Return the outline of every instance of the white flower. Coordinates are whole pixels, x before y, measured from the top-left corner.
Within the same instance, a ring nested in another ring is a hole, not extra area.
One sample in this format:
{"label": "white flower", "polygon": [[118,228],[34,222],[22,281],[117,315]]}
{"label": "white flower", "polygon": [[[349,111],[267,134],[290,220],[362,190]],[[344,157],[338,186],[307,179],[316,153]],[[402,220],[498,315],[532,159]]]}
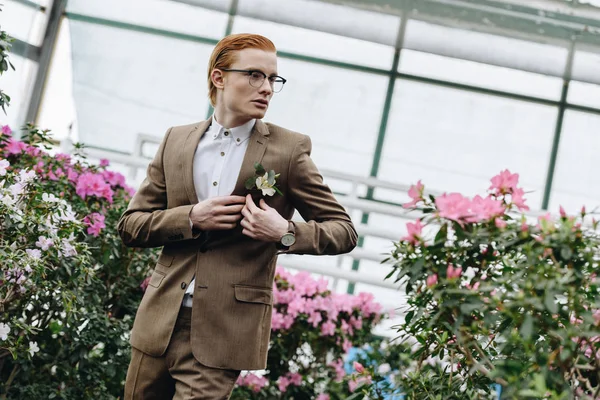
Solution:
{"label": "white flower", "polygon": [[22,194],[25,186],[23,183],[18,182],[10,186],[9,189],[13,197],[16,197]]}
{"label": "white flower", "polygon": [[388,374],[391,370],[391,368],[389,364],[387,363],[383,363],[385,364],[381,364],[378,369],[378,373],[382,375]]}
{"label": "white flower", "polygon": [[5,176],[6,174],[6,170],[10,165],[10,163],[6,160],[0,160],[0,174],[1,176]]}
{"label": "white flower", "polygon": [[0,339],[5,340],[7,340],[8,336],[8,335],[10,332],[10,327],[8,324],[0,323]]}
{"label": "white flower", "polygon": [[35,244],[43,250],[45,251],[47,250],[54,244],[52,239],[47,239],[46,237],[42,236],[40,236],[38,240]]}
{"label": "white flower", "polygon": [[65,257],[70,257],[78,255],[76,250],[67,239],[63,239],[62,242],[63,247],[62,251]]}
{"label": "white flower", "polygon": [[41,251],[38,249],[25,249],[26,252],[29,257],[35,259],[40,259],[41,257]]}
{"label": "white flower", "polygon": [[45,202],[49,202],[49,203],[53,202],[57,202],[59,200],[58,198],[54,196],[54,194],[43,193],[42,196],[42,200]]}
{"label": "white flower", "polygon": [[34,171],[21,170],[19,173],[19,181],[23,183],[27,183],[34,179],[36,176],[36,172]]}
{"label": "white flower", "polygon": [[37,342],[30,342],[29,346],[29,350],[28,350],[31,356],[33,357],[34,354],[39,351],[39,348]]}
{"label": "white flower", "polygon": [[260,176],[256,178],[256,187],[261,190],[263,195],[272,196],[274,195],[276,191],[273,187],[273,185],[269,184],[268,179],[268,173],[265,173],[262,177]]}

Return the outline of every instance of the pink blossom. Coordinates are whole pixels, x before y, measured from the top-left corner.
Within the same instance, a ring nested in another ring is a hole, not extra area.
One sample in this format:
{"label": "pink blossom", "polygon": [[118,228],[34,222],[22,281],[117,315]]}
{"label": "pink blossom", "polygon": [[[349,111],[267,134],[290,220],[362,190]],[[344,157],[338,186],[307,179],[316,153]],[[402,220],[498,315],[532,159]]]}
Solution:
{"label": "pink blossom", "polygon": [[444,193],[444,194],[436,198],[435,203],[440,217],[460,222],[460,219],[470,215],[470,209],[471,203],[468,198],[465,197],[458,193],[452,193],[448,194]]}
{"label": "pink blossom", "polygon": [[67,168],[67,179],[72,182],[75,183],[78,179],[79,175],[76,171],[71,168]]}
{"label": "pink blossom", "polygon": [[481,281],[477,281],[475,284],[471,285],[472,284],[467,284],[466,286],[468,289],[476,291],[480,286]]}
{"label": "pink blossom", "polygon": [[27,144],[23,142],[12,139],[10,139],[7,144],[6,143],[5,150],[6,154],[11,155],[15,154],[20,154],[27,148]]}
{"label": "pink blossom", "polygon": [[520,188],[517,188],[513,191],[511,200],[513,205],[514,205],[521,211],[528,211],[529,207],[525,204],[524,194],[524,190]]}
{"label": "pink blossom", "polygon": [[495,226],[500,229],[502,229],[506,228],[507,224],[507,222],[500,218],[495,218],[494,223],[495,221]]}
{"label": "pink blossom", "polygon": [[344,363],[343,360],[339,359],[338,360],[331,362],[327,365],[333,368],[336,374],[335,381],[336,382],[341,382],[346,374],[344,367]]}
{"label": "pink blossom", "polygon": [[268,379],[263,376],[256,375],[252,373],[248,373],[245,375],[240,375],[236,383],[241,386],[249,387],[253,392],[257,393],[268,384]]}
{"label": "pink blossom", "polygon": [[149,284],[151,277],[152,276],[147,276],[140,284],[140,288],[145,292]]}
{"label": "pink blossom", "polygon": [[[307,320],[307,322],[313,325],[313,327],[317,327],[320,322],[322,321],[322,317],[321,312],[319,312],[313,311],[315,312],[311,312]],[[346,322],[344,321],[343,321],[344,323]]]}
{"label": "pink blossom", "polygon": [[350,319],[350,323],[356,330],[362,329],[363,321],[361,317],[355,318],[353,315]]}
{"label": "pink blossom", "polygon": [[324,336],[333,336],[335,333],[336,324],[331,321],[331,320],[327,320],[321,327],[321,334]]}
{"label": "pink blossom", "polygon": [[355,361],[353,363],[353,367],[357,373],[361,374],[365,372],[365,369],[363,365]]}
{"label": "pink blossom", "polygon": [[433,274],[433,275],[428,276],[426,280],[426,285],[429,287],[431,287],[437,284],[438,282],[438,276],[437,274]]}
{"label": "pink blossom", "polygon": [[357,297],[359,302],[361,311],[363,315],[368,316],[381,312],[382,308],[381,304],[374,301],[374,296],[372,293],[360,292]]}
{"label": "pink blossom", "polygon": [[551,213],[547,213],[543,215],[538,217],[538,226],[542,231],[546,231],[551,230],[554,228],[554,223],[552,219]]}
{"label": "pink blossom", "polygon": [[1,129],[1,133],[6,136],[11,136],[13,131],[11,129],[9,125],[2,125]]}
{"label": "pink blossom", "polygon": [[66,164],[70,164],[71,162],[71,155],[62,153],[57,153],[54,157],[55,159],[59,161],[63,161]]}
{"label": "pink blossom", "polygon": [[294,322],[294,318],[288,315],[284,315],[274,310],[272,314],[272,330],[281,330],[281,329],[285,330],[290,329]]}
{"label": "pink blossom", "polygon": [[342,348],[344,352],[348,352],[352,347],[353,346],[351,341],[350,341],[346,338],[345,337],[342,346]]}
{"label": "pink blossom", "polygon": [[410,202],[404,203],[403,206],[405,208],[411,208],[415,206],[419,202],[423,200],[423,196],[424,186],[421,182],[421,180],[419,180],[416,184],[411,186],[408,192],[409,197],[413,200]]}
{"label": "pink blossom", "polygon": [[352,335],[354,330],[350,324],[345,321],[347,320],[342,320],[341,323],[341,329],[343,334],[348,335]]}
{"label": "pink blossom", "polygon": [[407,223],[407,227],[408,235],[402,238],[401,241],[406,241],[414,245],[418,244],[421,238],[422,230],[423,226],[419,218],[415,223]]}
{"label": "pink blossom", "polygon": [[503,171],[498,175],[494,176],[491,180],[492,184],[489,189],[494,190],[496,194],[501,194],[510,193],[515,190],[518,183],[519,178],[519,174],[511,174],[509,170],[507,169]]}
{"label": "pink blossom", "polygon": [[462,268],[455,268],[451,265],[453,264],[448,264],[447,271],[447,278],[449,279],[453,279],[458,278],[461,276],[462,272]]}
{"label": "pink blossom", "polygon": [[94,236],[94,237],[98,237],[102,229],[106,228],[105,221],[105,216],[99,213],[92,213],[84,218],[83,222],[88,226],[87,233]]}
{"label": "pink blossom", "polygon": [[281,376],[277,381],[277,383],[279,391],[283,393],[287,391],[287,388],[290,384],[290,380],[285,377]]}
{"label": "pink blossom", "polygon": [[586,215],[586,207],[584,206],[582,206],[581,211],[581,215],[584,216]]}
{"label": "pink blossom", "polygon": [[559,206],[559,211],[560,215],[562,218],[566,218],[567,216],[566,212],[562,205]]}
{"label": "pink blossom", "polygon": [[316,400],[330,400],[330,396],[327,394],[319,394],[319,396],[317,396]]}
{"label": "pink blossom", "polygon": [[300,386],[302,383],[302,375],[298,373],[288,373],[288,378],[290,381],[290,383],[296,386]]}
{"label": "pink blossom", "polygon": [[109,160],[105,159],[100,159],[99,166],[101,167],[105,167],[109,166],[110,163]]}
{"label": "pink blossom", "polygon": [[109,171],[102,171],[101,174],[105,181],[112,187],[125,187],[125,177],[121,174],[117,172]]}
{"label": "pink blossom", "polygon": [[349,390],[351,392],[353,392],[358,388],[365,385],[371,385],[372,383],[372,377],[370,376],[360,376],[359,378],[353,379],[348,382]]}
{"label": "pink blossom", "polygon": [[471,215],[466,218],[467,222],[477,222],[490,220],[492,218],[503,215],[505,212],[505,208],[501,201],[496,200],[489,196],[483,199],[481,196],[475,196],[471,202],[471,206],[470,209]]}
{"label": "pink blossom", "polygon": [[302,375],[301,375],[297,373],[289,373],[284,376],[280,377],[277,382],[279,390],[283,392],[287,391],[287,387],[291,385],[297,386],[301,386],[302,382]]}
{"label": "pink blossom", "polygon": [[79,176],[76,187],[76,193],[83,199],[89,196],[103,197],[112,203],[113,192],[109,184],[107,184],[101,175],[87,172]]}
{"label": "pink blossom", "polygon": [[40,149],[35,146],[26,146],[25,151],[28,155],[35,157],[36,157],[43,153]]}

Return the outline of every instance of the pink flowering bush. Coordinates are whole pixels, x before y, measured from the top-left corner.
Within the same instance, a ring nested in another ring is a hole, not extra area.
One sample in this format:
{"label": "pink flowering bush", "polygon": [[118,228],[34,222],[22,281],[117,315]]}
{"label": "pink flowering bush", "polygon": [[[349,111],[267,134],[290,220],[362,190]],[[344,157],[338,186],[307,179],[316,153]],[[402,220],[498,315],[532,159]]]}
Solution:
{"label": "pink flowering bush", "polygon": [[266,371],[242,373],[233,394],[233,399],[307,399],[335,400],[346,399],[351,393],[347,382],[345,381],[344,358],[351,347],[360,347],[374,340],[371,330],[383,316],[381,306],[375,302],[371,294],[363,293],[356,295],[340,294],[331,292],[325,279],[315,280],[306,272],[294,274],[278,267],[275,277],[271,340]]}
{"label": "pink flowering bush", "polygon": [[52,154],[48,133],[27,125],[21,140],[16,140],[10,127],[0,125],[0,259],[2,263],[0,270],[0,398],[116,399],[120,397],[129,359],[128,336],[136,309],[143,293],[140,286],[155,256],[154,251],[129,249],[123,246],[116,230],[117,220],[125,209],[132,193],[121,174],[106,170],[106,161],[99,166],[89,165],[77,150],[75,155]]}
{"label": "pink flowering bush", "polygon": [[499,394],[506,399],[597,399],[600,393],[600,299],[598,275],[600,271],[599,257],[600,243],[596,222],[582,209],[578,215],[569,215],[561,208],[557,217],[547,214],[530,223],[519,211],[528,210],[523,189],[518,186],[518,175],[505,171],[493,178],[487,195],[470,198],[457,193],[426,196],[421,182],[411,188],[409,207],[419,209],[422,217],[407,226],[408,234],[396,244],[389,260],[394,263],[389,276],[405,287],[407,298],[404,321],[399,327],[400,340],[410,354],[410,361],[382,373],[373,368],[355,372],[356,393],[373,399],[389,398],[374,385],[387,377],[391,388],[410,399],[497,399]]}

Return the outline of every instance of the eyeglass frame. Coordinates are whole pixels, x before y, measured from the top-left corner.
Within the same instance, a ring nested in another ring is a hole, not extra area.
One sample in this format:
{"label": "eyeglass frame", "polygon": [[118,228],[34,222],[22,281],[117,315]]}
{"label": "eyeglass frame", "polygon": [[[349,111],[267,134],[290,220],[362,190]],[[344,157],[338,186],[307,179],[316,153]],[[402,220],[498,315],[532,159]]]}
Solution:
{"label": "eyeglass frame", "polygon": [[[225,72],[235,72],[244,73],[248,74],[249,82],[250,86],[257,88],[260,88],[264,83],[265,79],[269,78],[269,83],[274,93],[280,93],[284,86],[287,81],[287,79],[277,75],[272,76],[268,76],[263,72],[259,70],[250,69],[250,70],[222,68],[220,69]],[[250,82],[253,73],[257,72],[263,75],[263,79],[261,85],[257,87],[251,84]],[[280,91],[275,91],[273,87],[273,82],[271,82],[271,78],[277,78],[281,79],[282,85]]]}

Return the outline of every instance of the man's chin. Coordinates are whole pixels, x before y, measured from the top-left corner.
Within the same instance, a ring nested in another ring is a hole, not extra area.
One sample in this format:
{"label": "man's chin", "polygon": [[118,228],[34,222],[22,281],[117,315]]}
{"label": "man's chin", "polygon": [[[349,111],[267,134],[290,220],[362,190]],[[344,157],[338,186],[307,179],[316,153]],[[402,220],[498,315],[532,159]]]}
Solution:
{"label": "man's chin", "polygon": [[249,115],[254,119],[262,119],[265,115],[267,110],[258,110],[254,109],[249,112]]}

